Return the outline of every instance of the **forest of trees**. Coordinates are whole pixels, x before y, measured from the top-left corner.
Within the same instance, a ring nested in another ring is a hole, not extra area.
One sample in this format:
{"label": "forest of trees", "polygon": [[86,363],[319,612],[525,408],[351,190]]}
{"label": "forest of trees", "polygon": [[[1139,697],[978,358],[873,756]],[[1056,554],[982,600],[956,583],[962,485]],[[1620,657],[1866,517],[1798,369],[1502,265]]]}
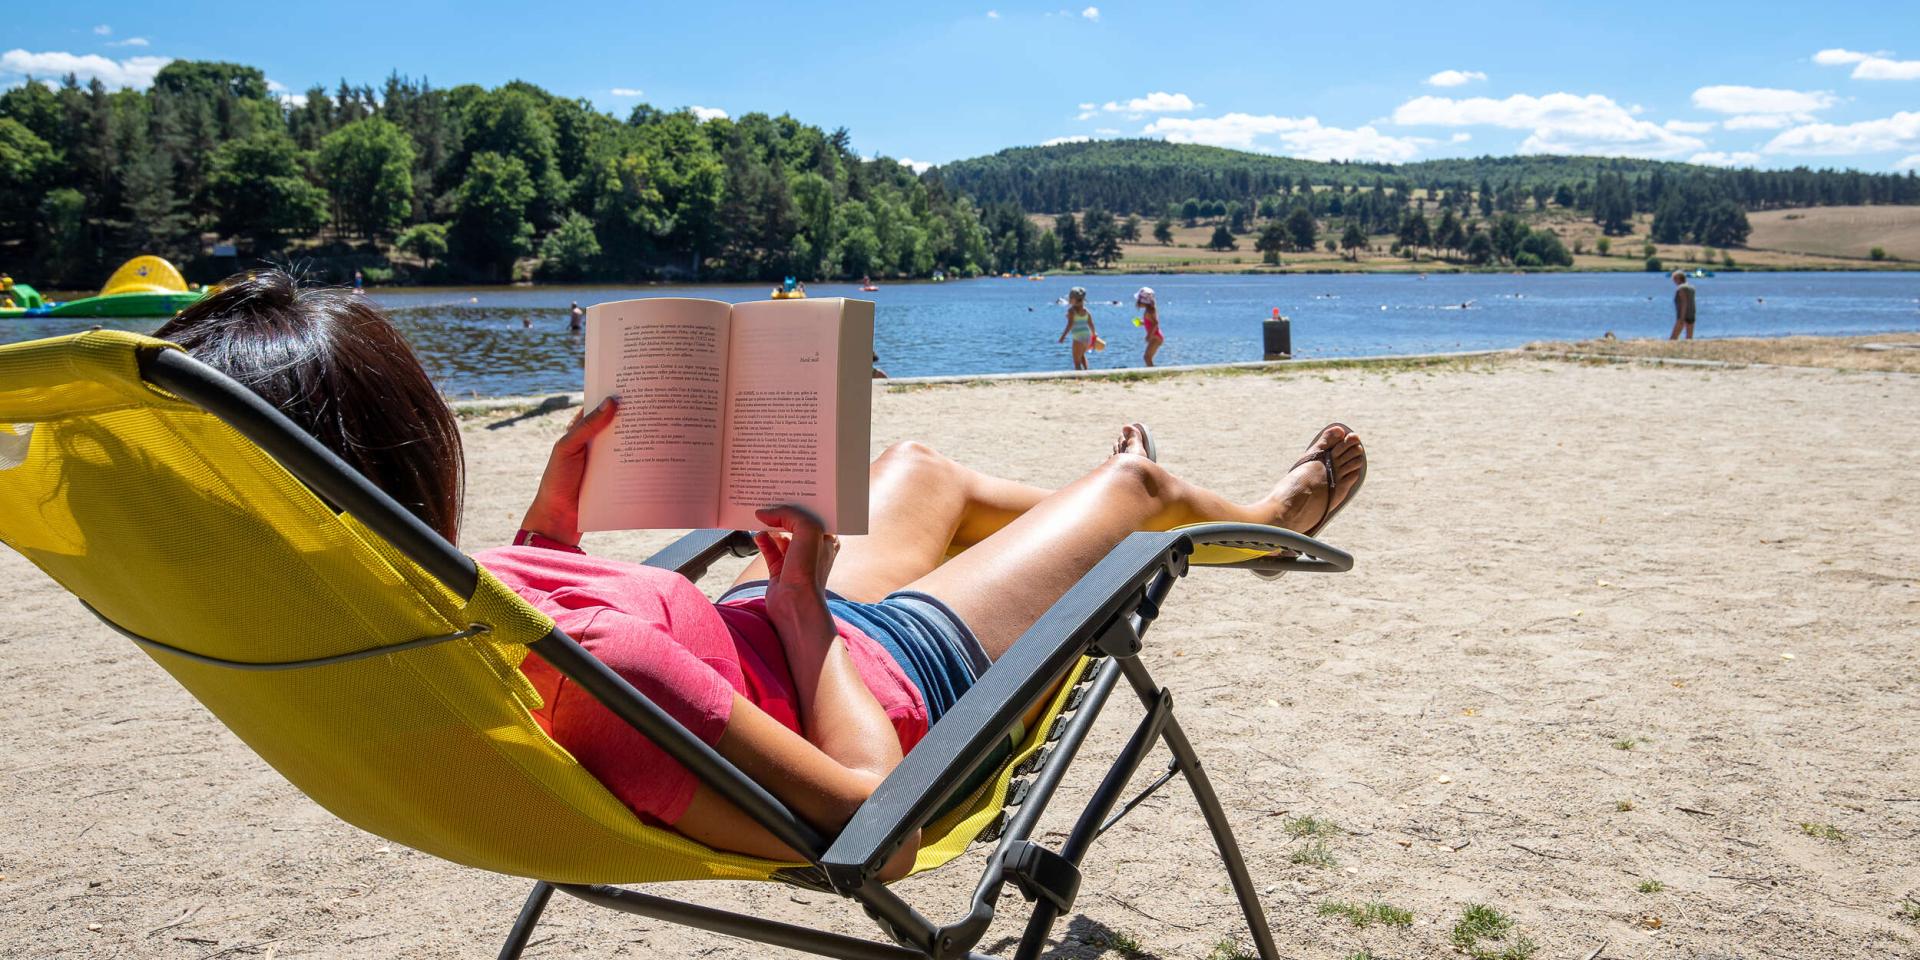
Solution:
{"label": "forest of trees", "polygon": [[[1041,235],[1019,208],[1003,202],[985,210],[891,159],[858,157],[845,130],[827,131],[783,115],[706,119],[640,105],[623,120],[525,83],[440,89],[395,74],[382,85],[309,89],[302,102],[273,96],[260,69],[228,63],[175,61],[160,71],[150,89],[110,91],[100,84],[29,82],[0,94],[0,255],[14,275],[48,286],[90,286],[133,253],[155,253],[208,270],[265,259],[302,261],[325,276],[364,265],[376,279],[399,268],[418,279],[505,281],[532,267],[541,278],[627,280],[666,276],[730,279],[915,276],[1045,268]],[[223,261],[207,257],[221,243],[235,243],[237,255]]]}
{"label": "forest of trees", "polygon": [[1371,188],[1376,184],[1408,194],[1423,189],[1427,194],[1479,192],[1526,199],[1568,197],[1563,206],[1589,210],[1593,193],[1603,178],[1624,184],[1635,211],[1654,212],[1668,192],[1676,187],[1728,200],[1745,210],[1823,205],[1920,204],[1920,170],[1901,174],[1873,174],[1852,170],[1777,170],[1725,169],[1664,161],[1549,155],[1432,160],[1400,165],[1314,161],[1148,139],[1124,139],[1016,148],[947,165],[939,171],[949,185],[982,202],[1011,202],[1036,211],[1100,208],[1151,217],[1188,200],[1257,203],[1259,198],[1286,193],[1305,182],[1321,187]]}

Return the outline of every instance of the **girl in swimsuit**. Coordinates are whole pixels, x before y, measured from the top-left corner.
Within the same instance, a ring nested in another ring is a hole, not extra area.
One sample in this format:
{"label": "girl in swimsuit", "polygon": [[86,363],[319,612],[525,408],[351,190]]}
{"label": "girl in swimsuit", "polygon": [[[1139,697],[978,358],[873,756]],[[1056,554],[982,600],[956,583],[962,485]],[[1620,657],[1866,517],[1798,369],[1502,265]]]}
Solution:
{"label": "girl in swimsuit", "polygon": [[1087,292],[1084,287],[1073,287],[1068,296],[1067,323],[1057,342],[1065,342],[1070,333],[1073,339],[1072,352],[1074,370],[1088,370],[1087,353],[1097,333],[1090,313],[1086,307]]}
{"label": "girl in swimsuit", "polygon": [[1146,338],[1145,350],[1143,359],[1146,366],[1151,367],[1155,365],[1154,358],[1158,350],[1164,342],[1164,337],[1161,332],[1157,312],[1155,294],[1151,287],[1142,287],[1135,295],[1135,305],[1142,310],[1141,322],[1145,330]]}

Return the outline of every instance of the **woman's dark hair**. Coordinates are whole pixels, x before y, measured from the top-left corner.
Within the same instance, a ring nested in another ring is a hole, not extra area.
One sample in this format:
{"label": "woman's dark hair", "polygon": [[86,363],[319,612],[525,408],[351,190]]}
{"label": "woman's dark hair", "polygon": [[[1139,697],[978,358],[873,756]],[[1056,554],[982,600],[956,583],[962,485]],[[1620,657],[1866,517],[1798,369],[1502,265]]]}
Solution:
{"label": "woman's dark hair", "polygon": [[462,446],[456,420],[409,345],[392,323],[362,296],[336,288],[306,287],[282,270],[270,270],[228,278],[219,288],[163,325],[155,334],[252,390],[451,542],[456,536],[464,484]]}

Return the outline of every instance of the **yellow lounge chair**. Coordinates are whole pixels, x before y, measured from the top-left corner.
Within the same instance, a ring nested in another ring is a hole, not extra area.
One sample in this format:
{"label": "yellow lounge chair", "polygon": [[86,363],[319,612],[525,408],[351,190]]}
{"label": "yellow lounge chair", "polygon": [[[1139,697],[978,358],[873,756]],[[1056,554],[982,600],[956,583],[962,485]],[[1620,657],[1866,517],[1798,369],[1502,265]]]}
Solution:
{"label": "yellow lounge chair", "polygon": [[[1138,658],[1141,636],[1198,544],[1218,563],[1267,570],[1347,570],[1347,554],[1287,531],[1241,524],[1130,536],[1027,632],[911,753],[837,836],[822,836],[462,554],[243,387],[162,342],[124,332],[100,331],[0,347],[0,537],[146,652],[259,755],[317,803],[362,829],[456,863],[537,880],[499,956],[518,958],[554,889],[603,906],[837,958],[971,957],[1009,883],[1037,904],[1015,955],[1033,957],[1077,890],[1080,863],[1093,839],[1139,799],[1109,817],[1142,758],[1164,741],[1173,761],[1143,795],[1183,773],[1203,811],[1262,957],[1278,956],[1228,821],[1170,707]],[[636,818],[532,719],[538,697],[516,668],[528,653],[544,658],[797,851],[806,862],[783,863],[716,851]],[[894,943],[865,940],[654,896],[614,885],[690,879],[778,880],[830,891],[859,902]],[[1119,679],[1126,680],[1148,711],[1058,851],[1032,841],[1034,826]],[[976,840],[996,843],[968,911],[951,924],[933,923],[874,877],[904,836],[924,827],[915,873],[950,862]],[[732,531],[696,531],[648,562],[696,576],[719,555],[750,553],[751,539]],[[1050,696],[1042,722],[1022,730],[1025,708]],[[1302,554],[1283,561],[1265,557],[1280,547]]]}

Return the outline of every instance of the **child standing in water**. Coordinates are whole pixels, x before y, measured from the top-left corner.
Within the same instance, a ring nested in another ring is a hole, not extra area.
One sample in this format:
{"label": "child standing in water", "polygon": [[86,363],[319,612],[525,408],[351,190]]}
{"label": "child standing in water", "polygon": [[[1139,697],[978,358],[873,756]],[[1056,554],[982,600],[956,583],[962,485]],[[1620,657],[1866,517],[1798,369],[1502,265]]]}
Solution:
{"label": "child standing in water", "polygon": [[1155,365],[1154,358],[1164,341],[1160,328],[1154,291],[1149,287],[1142,287],[1135,295],[1135,305],[1143,311],[1140,321],[1145,330],[1146,340],[1143,359],[1146,366],[1151,367]]}
{"label": "child standing in water", "polygon": [[1072,349],[1073,367],[1076,371],[1089,369],[1087,354],[1097,334],[1092,317],[1086,306],[1087,290],[1077,286],[1071,289],[1068,296],[1068,307],[1066,313],[1066,325],[1057,342],[1065,342],[1070,334],[1073,340]]}

